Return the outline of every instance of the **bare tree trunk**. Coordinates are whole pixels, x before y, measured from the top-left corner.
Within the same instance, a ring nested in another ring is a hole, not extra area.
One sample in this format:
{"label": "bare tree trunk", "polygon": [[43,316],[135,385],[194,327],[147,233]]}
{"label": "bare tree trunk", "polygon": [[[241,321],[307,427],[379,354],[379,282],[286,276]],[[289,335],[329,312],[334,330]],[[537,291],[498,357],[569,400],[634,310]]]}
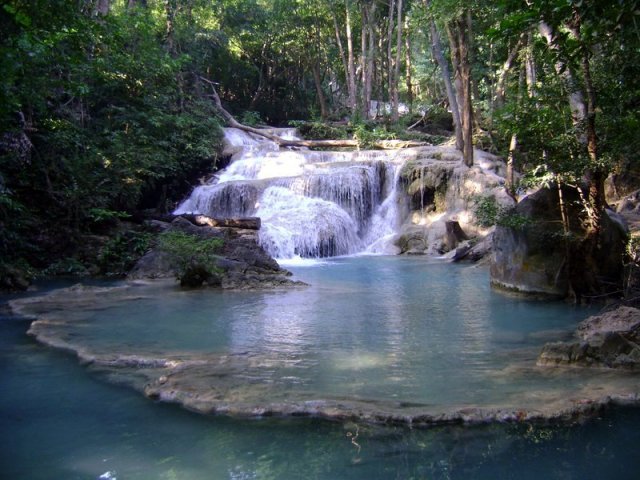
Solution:
{"label": "bare tree trunk", "polygon": [[[507,161],[507,169],[505,183],[505,188],[507,192],[513,199],[517,201],[515,185],[515,155],[518,145],[517,133],[514,131],[511,137]],[[521,103],[524,88],[525,78],[525,74],[524,69],[520,69],[518,88],[518,103]],[[517,115],[516,117],[516,123],[518,120]]]}
{"label": "bare tree trunk", "polygon": [[356,75],[352,29],[351,20],[350,5],[349,0],[345,0],[346,16],[346,33],[347,39],[348,61],[348,83],[349,105],[352,115],[357,112],[357,100],[356,79]]}
{"label": "bare tree trunk", "polygon": [[393,31],[394,23],[393,21],[396,3],[395,0],[390,0],[389,4],[388,21],[387,44],[387,75],[388,99],[390,103],[393,97],[392,92],[393,91],[394,79],[393,52]]}
{"label": "bare tree trunk", "polygon": [[312,62],[312,70],[317,97],[320,110],[320,116],[324,121],[328,116],[326,102],[322,88],[322,84],[319,69],[317,62]]}
{"label": "bare tree trunk", "polygon": [[535,60],[533,53],[533,34],[530,30],[527,35],[525,58],[526,86],[529,98],[533,98],[537,96],[536,90],[537,76],[537,72]]}
{"label": "bare tree trunk", "polygon": [[312,61],[312,70],[320,112],[321,119],[326,120],[328,116],[328,110],[326,101],[322,86],[322,80],[319,67],[321,60],[321,54],[322,50],[319,27],[318,28],[319,22],[317,16],[317,11],[313,11],[316,18],[315,29],[315,48],[316,56],[315,61]]}
{"label": "bare tree trunk", "polygon": [[511,69],[523,44],[523,38],[521,37],[513,48],[509,52],[507,58],[500,69],[496,83],[494,104],[499,108],[504,105],[506,94],[506,81],[508,73]]}
{"label": "bare tree trunk", "polygon": [[392,97],[392,111],[391,118],[393,122],[397,122],[399,118],[399,95],[398,88],[400,69],[400,64],[402,45],[402,18],[403,0],[398,0],[397,9],[396,40],[396,56],[394,64],[393,84],[391,89]]}
{"label": "bare tree trunk", "polygon": [[[468,37],[468,61],[471,68],[473,64],[475,56],[474,49],[474,45],[473,24],[471,10],[472,9],[468,8],[465,15],[466,25]],[[478,101],[480,99],[480,95],[477,80],[470,75],[471,80],[471,84],[472,100]],[[477,124],[477,116],[474,116],[474,120]]]}
{"label": "bare tree trunk", "polygon": [[405,67],[406,71],[405,76],[407,92],[407,98],[409,106],[411,112],[413,112],[413,96],[412,73],[411,44],[411,36],[409,33],[409,29],[408,20],[405,15]]}
{"label": "bare tree trunk", "polygon": [[95,16],[104,16],[108,15],[110,10],[111,4],[111,0],[97,0],[94,7],[93,14]]}
{"label": "bare tree trunk", "polygon": [[[440,36],[433,17],[429,14],[429,23],[432,53],[440,68],[447,96],[452,114],[456,139],[456,148],[462,151],[464,144],[462,132],[462,126],[456,93],[451,80],[451,76],[448,63],[444,57],[442,49]],[[430,6],[430,0],[424,0],[424,3],[427,8]]]}
{"label": "bare tree trunk", "polygon": [[138,6],[145,8],[148,6],[147,1],[148,0],[128,0],[127,7],[128,9],[132,9]]}
{"label": "bare tree trunk", "polygon": [[364,62],[363,83],[363,90],[364,102],[363,109],[365,113],[365,118],[369,118],[369,113],[372,95],[372,85],[373,81],[376,50],[375,19],[375,14],[378,4],[374,2],[367,7],[365,4],[363,7],[363,23],[366,24],[366,29],[368,44],[366,54],[366,61]]}
{"label": "bare tree trunk", "polygon": [[568,99],[572,115],[573,124],[578,127],[578,140],[580,144],[586,145],[586,137],[583,132],[583,129],[579,127],[583,125],[586,118],[586,106],[582,92],[574,78],[573,74],[569,66],[565,61],[556,40],[556,34],[550,26],[542,20],[539,24],[539,31],[549,47],[556,55],[557,59],[555,65],[556,73],[562,78],[568,93]]}
{"label": "bare tree trunk", "polygon": [[448,29],[450,41],[452,45],[452,63],[455,69],[455,81],[458,98],[458,105],[460,109],[460,114],[463,142],[462,154],[465,165],[469,166],[473,166],[473,111],[471,89],[471,70],[469,60],[468,40],[466,18],[457,18],[452,21],[450,30]]}
{"label": "bare tree trunk", "polygon": [[175,43],[174,32],[175,28],[174,24],[176,9],[175,0],[165,0],[165,7],[166,23],[165,38],[168,51],[175,54]]}
{"label": "bare tree trunk", "polygon": [[333,10],[332,14],[336,39],[336,42],[345,73],[345,82],[348,86],[349,81],[348,80],[349,76],[348,75],[348,64],[343,45],[335,13]]}

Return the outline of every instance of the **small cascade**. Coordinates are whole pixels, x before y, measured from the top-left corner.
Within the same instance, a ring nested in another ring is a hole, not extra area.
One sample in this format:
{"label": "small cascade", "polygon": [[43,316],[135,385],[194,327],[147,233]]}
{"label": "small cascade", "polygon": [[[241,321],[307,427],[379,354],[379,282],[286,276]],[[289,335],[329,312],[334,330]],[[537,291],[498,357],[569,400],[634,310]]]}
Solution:
{"label": "small cascade", "polygon": [[[216,174],[211,183],[197,187],[174,213],[197,213],[215,217],[259,216],[262,221],[260,243],[274,258],[285,259],[297,257],[328,257],[366,252],[375,253],[398,253],[388,247],[401,222],[397,185],[401,166],[412,154],[401,151],[391,153],[382,151],[322,152],[299,149],[280,149],[276,142],[231,127],[224,131],[225,153],[232,156],[229,166]],[[273,129],[269,132],[290,139],[296,138],[294,129]]]}

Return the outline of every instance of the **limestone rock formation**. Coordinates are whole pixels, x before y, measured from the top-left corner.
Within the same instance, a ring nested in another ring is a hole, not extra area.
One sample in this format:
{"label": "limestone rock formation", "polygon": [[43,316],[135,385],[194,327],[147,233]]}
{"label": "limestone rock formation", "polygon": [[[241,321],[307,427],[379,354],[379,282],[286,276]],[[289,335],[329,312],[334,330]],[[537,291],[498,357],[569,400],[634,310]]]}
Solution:
{"label": "limestone rock formation", "polygon": [[[184,218],[179,216],[166,226],[166,231],[179,231],[203,238],[218,238],[223,240],[221,250],[215,260],[216,275],[208,274],[196,265],[192,271],[187,272],[187,278],[182,283],[186,286],[199,286],[205,284],[226,289],[240,289],[267,288],[288,285],[304,285],[303,282],[289,280],[290,272],[281,268],[278,264],[258,243],[257,222],[248,220],[228,222],[219,221],[218,223],[232,226],[210,226],[202,222],[199,226]],[[129,279],[162,278],[176,277],[176,273],[168,254],[155,248],[142,257],[128,276]],[[252,228],[238,228],[234,225],[250,226]]]}
{"label": "limestone rock formation", "polygon": [[569,366],[640,369],[640,310],[624,306],[603,314],[590,317],[581,323],[576,330],[577,342],[560,342],[550,343],[544,346],[537,363],[541,366]]}
{"label": "limestone rock formation", "polygon": [[593,258],[588,258],[580,249],[581,240],[584,236],[584,216],[580,198],[575,189],[563,188],[563,199],[567,208],[568,232],[564,232],[557,188],[539,190],[523,199],[512,212],[514,218],[525,219],[516,226],[497,226],[493,236],[493,252],[491,260],[491,280],[493,287],[522,293],[563,298],[567,297],[572,289],[587,293],[593,280],[590,276],[595,275],[602,284],[618,285],[621,280],[627,233],[623,224],[612,211],[603,215],[601,235],[598,248]]}
{"label": "limestone rock formation", "polygon": [[[510,207],[515,203],[506,193],[504,186],[505,165],[502,160],[486,152],[476,151],[476,164],[470,168],[462,164],[460,152],[451,147],[421,148],[419,157],[407,161],[402,170],[400,180],[409,199],[407,222],[402,227],[396,243],[401,253],[414,254],[440,255],[455,251],[458,246],[462,247],[465,236],[475,240],[466,246],[471,246],[488,235],[489,230],[478,226],[474,213],[477,199],[482,196],[493,196],[499,206]],[[475,260],[480,256],[467,257],[461,254],[462,251],[455,255],[459,258],[471,258]],[[451,228],[457,229],[454,236]]]}

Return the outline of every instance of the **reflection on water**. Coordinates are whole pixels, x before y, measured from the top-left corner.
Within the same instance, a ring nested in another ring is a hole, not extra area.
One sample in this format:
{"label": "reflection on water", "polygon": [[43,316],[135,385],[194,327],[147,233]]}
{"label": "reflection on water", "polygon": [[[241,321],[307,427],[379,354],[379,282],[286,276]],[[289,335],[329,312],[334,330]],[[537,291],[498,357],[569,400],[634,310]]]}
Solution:
{"label": "reflection on water", "polygon": [[[537,411],[567,408],[574,399],[599,398],[607,393],[598,393],[605,383],[637,387],[637,381],[607,372],[559,371],[535,367],[535,359],[544,342],[565,338],[590,311],[557,303],[533,302],[503,296],[490,290],[486,270],[472,266],[430,262],[422,258],[376,257],[337,258],[292,269],[297,278],[312,285],[307,288],[257,292],[181,291],[173,287],[137,286],[127,291],[132,300],[102,305],[98,299],[82,311],[63,312],[61,319],[76,318],[72,323],[47,328],[78,350],[100,355],[160,356],[169,354],[208,363],[206,367],[171,373],[171,380],[165,389],[209,395],[203,401],[216,408],[231,404],[246,411],[262,407],[281,412],[284,404],[305,410],[305,401],[366,402],[371,413],[380,405],[398,415],[419,415],[415,409],[410,412],[403,405],[425,405],[423,413],[436,414],[474,407]],[[139,388],[167,373],[138,378]],[[114,375],[121,381],[127,372],[121,365]]]}
{"label": "reflection on water", "polygon": [[115,478],[122,480],[323,479],[363,480],[424,478],[429,479],[579,479],[624,480],[637,478],[638,467],[637,446],[640,441],[640,410],[609,410],[604,416],[582,424],[558,427],[527,425],[449,426],[427,430],[325,422],[305,419],[279,420],[235,420],[222,417],[210,418],[192,414],[175,407],[153,403],[132,391],[97,381],[71,357],[36,344],[23,334],[28,325],[24,321],[0,317],[0,478],[38,480]]}
{"label": "reflection on water", "polygon": [[[145,287],[136,287],[136,300],[107,308],[96,305],[74,314],[77,321],[62,330],[67,339],[98,351],[161,351],[219,353],[242,359],[239,378],[249,386],[262,385],[270,396],[289,398],[296,395],[385,400],[426,409],[452,403],[490,404],[504,398],[519,405],[552,403],[562,387],[577,392],[588,383],[584,372],[531,368],[540,344],[567,334],[589,311],[556,304],[524,302],[490,292],[485,270],[457,265],[429,264],[418,259],[375,257],[340,259],[294,269],[297,277],[313,285],[309,288],[272,292],[186,292],[170,289],[148,298]],[[0,477],[13,479],[88,478],[147,479],[359,479],[426,478],[434,479],[565,478],[632,479],[640,466],[635,447],[640,439],[640,413],[636,410],[611,410],[583,424],[556,426],[522,424],[416,429],[377,426],[358,422],[334,423],[302,418],[246,420],[198,416],[167,405],[156,404],[131,391],[101,382],[71,357],[40,345],[25,336],[27,321],[0,317]]]}

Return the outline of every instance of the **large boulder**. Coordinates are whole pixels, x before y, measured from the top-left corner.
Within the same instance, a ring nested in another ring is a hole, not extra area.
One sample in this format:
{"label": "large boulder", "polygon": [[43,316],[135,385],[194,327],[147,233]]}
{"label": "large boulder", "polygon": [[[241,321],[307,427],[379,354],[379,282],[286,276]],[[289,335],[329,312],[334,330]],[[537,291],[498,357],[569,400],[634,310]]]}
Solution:
{"label": "large boulder", "polygon": [[[178,231],[206,239],[218,238],[222,240],[222,246],[213,261],[215,265],[205,265],[195,262],[187,267],[180,277],[181,286],[196,287],[203,284],[226,289],[248,289],[277,287],[285,285],[303,285],[303,283],[289,280],[290,272],[281,268],[278,264],[258,243],[257,228],[238,228],[237,225],[246,226],[250,224],[259,226],[259,222],[237,221],[217,222],[223,226],[211,226],[211,222],[205,223],[192,218],[178,216],[163,231]],[[128,276],[131,279],[160,278],[177,277],[177,272],[169,254],[158,249],[153,249],[140,259]]]}
{"label": "large boulder", "polygon": [[491,260],[491,284],[497,288],[529,294],[565,298],[571,293],[582,296],[593,294],[593,285],[611,285],[619,289],[623,272],[623,262],[628,234],[623,223],[613,212],[605,212],[602,218],[602,230],[596,249],[589,250],[584,246],[586,220],[583,206],[578,192],[571,188],[562,188],[563,200],[566,206],[569,232],[565,235],[559,203],[559,192],[557,188],[543,188],[518,203],[511,214],[511,219],[517,219],[513,226],[497,226],[493,236],[493,252]]}
{"label": "large boulder", "polygon": [[577,341],[573,342],[560,342],[550,343],[544,346],[537,362],[539,366],[575,366],[609,368],[640,369],[640,310],[629,307],[621,307],[600,315],[589,317],[578,326],[576,333]]}

